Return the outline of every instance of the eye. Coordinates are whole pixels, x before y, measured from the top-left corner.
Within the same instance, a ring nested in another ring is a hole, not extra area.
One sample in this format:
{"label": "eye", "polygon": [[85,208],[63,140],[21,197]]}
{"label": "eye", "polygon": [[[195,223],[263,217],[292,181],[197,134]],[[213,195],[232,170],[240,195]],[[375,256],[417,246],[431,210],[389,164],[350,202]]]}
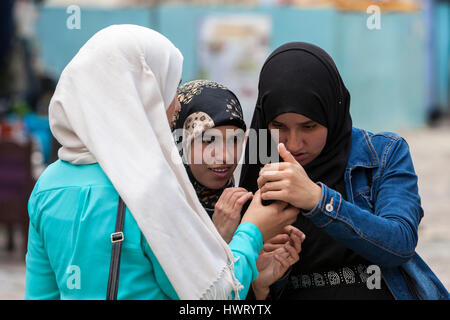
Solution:
{"label": "eye", "polygon": [[311,124],[309,125],[304,125],[304,128],[307,129],[313,129],[318,125],[316,124]]}
{"label": "eye", "polygon": [[276,122],[271,122],[271,125],[275,128],[282,128],[283,126],[283,124]]}

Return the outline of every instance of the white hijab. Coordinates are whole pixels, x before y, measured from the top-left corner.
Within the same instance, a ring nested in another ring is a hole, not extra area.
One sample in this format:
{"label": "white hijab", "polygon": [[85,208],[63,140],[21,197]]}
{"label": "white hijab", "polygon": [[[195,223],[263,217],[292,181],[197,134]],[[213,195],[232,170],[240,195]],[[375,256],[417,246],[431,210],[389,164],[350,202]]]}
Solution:
{"label": "white hijab", "polygon": [[99,31],[83,46],[62,73],[49,108],[49,120],[52,133],[62,146],[58,154],[60,159],[79,165],[98,162],[131,212],[180,299],[227,299],[235,291],[235,297],[239,298],[238,292],[242,287],[235,277],[233,270],[234,257],[201,205],[190,182],[172,137],[165,111],[172,101],[181,78],[183,57],[177,48],[165,37],[153,30],[143,27],[131,25],[114,25]]}

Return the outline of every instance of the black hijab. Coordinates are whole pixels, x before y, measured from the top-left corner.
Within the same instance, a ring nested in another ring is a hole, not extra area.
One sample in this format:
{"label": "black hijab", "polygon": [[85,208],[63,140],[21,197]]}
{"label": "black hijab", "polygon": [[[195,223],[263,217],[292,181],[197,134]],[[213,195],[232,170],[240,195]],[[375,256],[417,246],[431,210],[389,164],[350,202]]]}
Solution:
{"label": "black hijab", "polygon": [[[208,129],[219,126],[229,125],[233,125],[241,129],[245,132],[246,126],[243,117],[243,113],[238,99],[235,94],[225,87],[215,82],[206,80],[195,80],[186,83],[178,89],[177,93],[181,106],[180,112],[175,116],[176,120],[173,128],[176,142],[182,157],[193,139]],[[203,206],[211,217],[214,212],[214,205],[217,201],[225,188],[234,187],[234,182],[232,178],[223,188],[217,190],[209,188],[201,184],[196,180],[191,171],[189,165],[185,162],[185,167],[199,199]]]}
{"label": "black hijab", "polygon": [[[260,74],[258,98],[251,126],[252,129],[268,129],[269,122],[280,114],[290,112],[303,115],[326,127],[328,131],[326,144],[319,156],[303,167],[313,182],[319,181],[336,190],[346,199],[344,176],[351,147],[352,129],[352,120],[349,112],[350,96],[331,57],[319,47],[306,43],[294,42],[285,44],[273,52],[266,61]],[[299,257],[299,261],[293,265],[287,283],[293,284],[304,279],[313,279],[322,272],[353,266],[364,267],[372,263],[337,241],[323,229],[318,227],[308,218],[299,213],[294,225],[306,234]],[[280,282],[272,288],[272,296],[281,296],[281,299],[327,299],[339,297],[346,299],[370,299],[377,298],[388,299],[392,298],[385,286],[379,295],[372,290],[367,290],[366,286],[353,286],[349,288],[339,286],[322,289],[317,287],[296,289],[295,285],[285,285],[286,283]],[[240,185],[252,192],[257,191],[257,180],[261,163],[254,165],[248,164],[249,150],[246,146],[245,159]]]}
{"label": "black hijab", "polygon": [[[292,42],[283,45],[277,49],[268,57],[263,66],[260,75],[258,89],[258,97],[251,125],[251,129],[268,129],[269,122],[279,115],[288,112],[301,114],[326,127],[328,131],[326,144],[320,155],[311,162],[303,167],[312,181],[321,182],[338,191],[346,198],[344,178],[345,170],[351,147],[352,120],[349,112],[350,96],[331,57],[322,49],[312,44],[301,42]],[[259,151],[257,164],[249,164],[249,149],[248,144],[245,151],[244,163],[239,185],[254,193],[257,189],[256,182],[260,169],[263,165],[259,160]],[[268,146],[271,138],[267,138]]]}

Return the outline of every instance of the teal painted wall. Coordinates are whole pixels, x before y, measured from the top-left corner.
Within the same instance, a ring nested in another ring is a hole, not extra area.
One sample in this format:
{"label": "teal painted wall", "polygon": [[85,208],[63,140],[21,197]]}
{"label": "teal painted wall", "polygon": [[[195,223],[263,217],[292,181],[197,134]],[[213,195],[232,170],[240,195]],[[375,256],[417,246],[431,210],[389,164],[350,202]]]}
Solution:
{"label": "teal painted wall", "polygon": [[436,4],[434,15],[435,23],[433,32],[435,48],[434,57],[436,64],[435,66],[437,75],[437,97],[436,99],[440,106],[450,112],[450,86],[449,82],[450,70],[450,3],[441,2]]}
{"label": "teal painted wall", "polygon": [[38,28],[44,62],[54,75],[58,75],[85,41],[95,32],[108,25],[116,23],[132,23],[154,28],[169,38],[180,50],[184,55],[183,82],[198,77],[196,48],[198,27],[202,18],[208,15],[221,15],[233,13],[259,13],[268,15],[272,20],[272,35],[270,44],[271,50],[288,41],[304,41],[311,42],[323,48],[333,57],[352,96],[351,111],[355,125],[374,131],[387,130],[394,131],[406,128],[417,128],[425,123],[426,100],[425,61],[426,48],[425,43],[425,24],[423,11],[410,14],[386,13],[381,15],[381,30],[369,30],[366,26],[366,21],[369,15],[364,13],[343,13],[331,9],[315,10],[302,10],[285,7],[267,8],[247,8],[175,6],[161,6],[156,8],[117,10],[108,10],[82,9],[81,30],[68,30],[65,26],[68,15],[63,8],[42,8]]}
{"label": "teal painted wall", "polygon": [[150,10],[142,9],[104,10],[85,8],[81,8],[81,22],[80,29],[68,29],[66,26],[66,21],[71,14],[66,13],[66,8],[61,8],[43,7],[40,11],[40,16],[37,25],[37,36],[39,40],[39,45],[41,57],[49,72],[57,78],[64,68],[86,41],[98,31],[112,24],[134,24],[148,27],[152,27],[152,16]]}
{"label": "teal painted wall", "polygon": [[404,14],[386,13],[381,16],[381,30],[370,30],[360,26],[366,22],[367,15],[352,13],[344,13],[337,16],[335,35],[335,45],[336,53],[334,57],[341,72],[342,77],[352,95],[351,111],[355,125],[373,130],[395,130],[418,127],[424,123],[426,107],[425,55],[424,18],[421,13],[411,14]]}
{"label": "teal painted wall", "polygon": [[244,9],[240,8],[220,7],[167,6],[163,6],[157,9],[158,13],[158,21],[157,30],[169,38],[180,50],[183,54],[185,58],[183,69],[183,81],[193,79],[198,76],[196,48],[197,38],[197,31],[200,25],[201,19],[209,15],[220,16],[239,13],[244,14],[261,14],[268,15],[272,20],[272,36],[270,45],[272,51],[285,42],[294,41],[302,41],[311,42],[325,49],[331,54],[333,53],[333,18],[337,13],[332,10],[300,10],[283,7],[269,8],[265,7]]}

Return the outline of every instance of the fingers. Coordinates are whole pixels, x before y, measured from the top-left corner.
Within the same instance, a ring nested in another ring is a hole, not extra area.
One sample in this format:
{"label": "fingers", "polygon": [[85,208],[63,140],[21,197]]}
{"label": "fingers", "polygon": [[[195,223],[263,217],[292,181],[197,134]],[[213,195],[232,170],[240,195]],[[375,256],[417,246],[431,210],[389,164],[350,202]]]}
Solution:
{"label": "fingers", "polygon": [[257,201],[261,202],[261,193],[259,189],[254,193],[254,195],[253,200],[259,202]]}
{"label": "fingers", "polygon": [[282,257],[278,254],[275,254],[274,257],[275,260],[281,265],[283,272],[289,268],[290,267],[290,263],[289,263],[288,259]]}
{"label": "fingers", "polygon": [[226,188],[223,192],[221,196],[221,199],[223,196],[223,201],[226,202],[228,202],[233,195],[239,192],[240,193],[244,193],[248,192],[246,189],[238,187],[234,187],[230,188]]}
{"label": "fingers", "polygon": [[285,226],[279,234],[265,242],[262,250],[266,252],[271,252],[276,250],[283,246],[287,243],[294,247],[297,252],[301,252],[301,245],[306,237],[304,233],[297,228],[291,225],[287,225],[289,226]]}
{"label": "fingers", "polygon": [[257,180],[258,188],[260,189],[267,183],[273,181],[278,181],[283,180],[284,176],[284,175],[282,171],[263,171],[265,172],[260,172],[260,174]]}
{"label": "fingers", "polygon": [[284,246],[285,244],[286,243],[290,241],[290,239],[289,235],[284,233],[281,233],[276,236],[268,240],[264,245],[262,250],[266,252],[271,252],[276,250]]}
{"label": "fingers", "polygon": [[285,226],[277,237],[281,236],[279,235],[284,235],[281,239],[285,240],[284,243],[288,242],[289,241],[293,242],[292,238],[297,239],[294,241],[300,241],[300,243],[304,241],[305,237],[306,237],[304,233],[297,228],[292,225],[288,225],[286,226]]}
{"label": "fingers", "polygon": [[300,253],[301,251],[302,239],[300,238],[296,235],[292,235],[288,243],[297,253]]}
{"label": "fingers", "polygon": [[289,195],[286,189],[282,189],[284,190],[273,191],[269,191],[262,193],[261,194],[261,199],[264,200],[278,200],[281,202],[287,203],[289,200],[288,195],[289,197]]}
{"label": "fingers", "polygon": [[290,235],[292,231],[292,230],[296,229],[295,230],[301,231],[292,225],[288,225],[284,227],[283,228],[280,233],[280,234],[283,233],[287,235]]}
{"label": "fingers", "polygon": [[273,253],[281,259],[282,259],[288,262],[289,266],[299,261],[299,254],[296,249],[288,243],[286,243],[283,247],[279,248],[275,251]]}
{"label": "fingers", "polygon": [[217,202],[217,205],[223,204],[228,202],[229,199],[233,193],[234,190],[231,188],[226,188],[222,193]]}
{"label": "fingers", "polygon": [[279,244],[267,243],[266,245],[265,243],[262,250],[267,253],[275,251],[280,248],[281,248],[285,245],[283,244]]}
{"label": "fingers", "polygon": [[297,162],[296,160],[289,151],[288,151],[283,143],[279,143],[278,146],[278,151],[282,159],[286,162],[297,164]]}
{"label": "fingers", "polygon": [[290,234],[288,235],[294,234],[300,238],[301,238],[305,237],[305,235],[302,231],[295,227],[291,225],[287,225],[289,226],[284,227],[283,231],[287,231],[284,233]]}
{"label": "fingers", "polygon": [[299,260],[299,256],[297,250],[292,246],[288,244],[286,244],[285,247],[286,250],[289,254],[288,260],[290,264],[291,265],[295,263]]}
{"label": "fingers", "polygon": [[263,195],[265,192],[272,191],[280,191],[286,188],[287,186],[287,182],[283,180],[282,181],[268,182],[264,182],[261,188],[260,188]]}
{"label": "fingers", "polygon": [[229,203],[233,206],[235,206],[237,201],[242,197],[245,196],[252,195],[252,193],[251,192],[243,191],[235,191],[232,195],[229,200]]}
{"label": "fingers", "polygon": [[292,166],[292,164],[284,162],[281,162],[277,163],[269,163],[265,165],[264,166],[260,171],[260,175],[263,173],[269,172],[273,171],[274,172],[282,171]]}
{"label": "fingers", "polygon": [[239,193],[239,197],[235,203],[235,205],[238,209],[242,209],[242,208],[245,203],[253,198],[253,194],[250,192],[247,192],[243,193]]}
{"label": "fingers", "polygon": [[[246,189],[238,187],[234,187],[232,188],[228,188],[224,190],[217,203],[217,207],[222,210],[226,207],[234,208],[237,205],[237,207],[242,207],[245,202],[252,197],[252,193],[247,191]],[[240,198],[245,197],[245,200]],[[240,199],[240,202],[237,204],[237,203]],[[239,203],[244,202],[241,204]]]}
{"label": "fingers", "polygon": [[267,243],[276,244],[283,244],[289,241],[290,237],[289,234],[285,233],[280,233],[267,241]]}
{"label": "fingers", "polygon": [[257,206],[255,207],[262,206],[262,204],[261,193],[259,189],[253,194],[252,201],[250,205],[252,207]]}
{"label": "fingers", "polygon": [[301,247],[302,243],[306,237],[305,234],[298,229],[294,227],[293,226],[290,232],[290,238],[289,243],[299,252],[301,251]]}

